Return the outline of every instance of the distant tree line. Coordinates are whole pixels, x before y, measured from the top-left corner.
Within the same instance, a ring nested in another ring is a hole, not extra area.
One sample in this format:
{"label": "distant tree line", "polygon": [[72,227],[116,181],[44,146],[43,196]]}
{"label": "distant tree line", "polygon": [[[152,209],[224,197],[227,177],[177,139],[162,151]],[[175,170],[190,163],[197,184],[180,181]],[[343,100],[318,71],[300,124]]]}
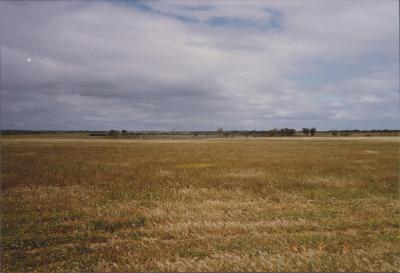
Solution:
{"label": "distant tree line", "polygon": [[[106,131],[100,131],[78,130],[74,131],[64,130],[0,130],[1,135],[13,135],[36,134],[52,134],[75,133],[86,133],[92,136],[97,136],[115,138],[143,137],[150,136],[162,136],[169,137],[167,136],[208,137],[235,137],[239,136],[254,137],[294,136],[302,135],[307,136],[314,136],[317,131],[315,127],[311,128],[303,128],[298,131],[296,129],[288,128],[276,128],[269,130],[224,130],[222,127],[215,130],[207,131],[138,131],[116,130],[114,129]],[[364,134],[365,136],[380,135],[400,135],[400,130],[395,130],[387,129],[379,130],[375,129],[371,130],[362,130],[356,129],[354,130],[336,130],[318,131],[319,136],[329,134],[333,136],[350,136],[353,134]]]}
{"label": "distant tree line", "polygon": [[101,133],[105,133],[105,131],[98,131],[78,130],[9,130],[5,129],[7,130],[0,130],[1,135],[16,135],[35,134],[56,134],[75,133],[94,133],[96,132]]}
{"label": "distant tree line", "polygon": [[268,131],[267,132],[267,136],[294,136],[296,134],[296,130],[294,129],[289,128],[285,128],[279,129],[276,128]]}

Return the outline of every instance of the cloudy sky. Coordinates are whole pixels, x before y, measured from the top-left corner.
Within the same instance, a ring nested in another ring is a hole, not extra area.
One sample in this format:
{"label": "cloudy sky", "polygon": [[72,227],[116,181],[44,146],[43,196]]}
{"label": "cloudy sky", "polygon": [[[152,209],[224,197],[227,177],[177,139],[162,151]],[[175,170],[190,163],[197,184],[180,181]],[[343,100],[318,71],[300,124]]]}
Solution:
{"label": "cloudy sky", "polygon": [[204,1],[162,1],[17,1],[13,2],[1,1],[1,129],[17,129],[106,130],[111,129],[146,130],[213,130],[217,128],[259,130],[287,127],[297,128],[314,126],[320,129],[370,129],[399,128],[399,1],[393,1]]}

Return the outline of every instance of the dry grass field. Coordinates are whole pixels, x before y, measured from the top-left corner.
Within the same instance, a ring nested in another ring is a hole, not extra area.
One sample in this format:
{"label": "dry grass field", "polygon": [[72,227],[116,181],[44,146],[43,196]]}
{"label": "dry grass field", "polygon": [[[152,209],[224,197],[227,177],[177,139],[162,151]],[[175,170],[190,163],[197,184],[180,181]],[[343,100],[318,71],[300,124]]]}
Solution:
{"label": "dry grass field", "polygon": [[198,140],[115,140],[16,138],[8,137],[1,140],[1,272],[24,271],[291,271],[396,271],[400,270],[399,197],[399,139],[395,137],[369,138],[278,138]]}

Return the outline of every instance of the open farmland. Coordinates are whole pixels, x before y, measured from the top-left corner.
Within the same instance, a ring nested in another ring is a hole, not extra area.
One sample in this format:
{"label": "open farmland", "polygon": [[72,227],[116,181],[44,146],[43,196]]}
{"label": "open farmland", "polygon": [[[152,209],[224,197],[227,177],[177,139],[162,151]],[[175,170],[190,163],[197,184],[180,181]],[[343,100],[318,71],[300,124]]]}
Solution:
{"label": "open farmland", "polygon": [[1,271],[260,271],[398,271],[400,267],[399,204],[399,137],[341,138],[277,138],[198,140],[131,140],[18,138],[8,137],[1,141],[1,216],[2,220],[1,241]]}

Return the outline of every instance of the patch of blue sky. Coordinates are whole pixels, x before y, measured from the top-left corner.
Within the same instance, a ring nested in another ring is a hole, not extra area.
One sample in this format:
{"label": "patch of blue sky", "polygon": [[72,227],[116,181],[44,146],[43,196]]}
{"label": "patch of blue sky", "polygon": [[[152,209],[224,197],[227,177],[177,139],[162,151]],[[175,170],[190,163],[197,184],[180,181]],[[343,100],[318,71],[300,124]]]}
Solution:
{"label": "patch of blue sky", "polygon": [[283,13],[275,9],[268,8],[263,10],[264,11],[269,14],[269,18],[264,20],[257,20],[245,19],[229,17],[214,17],[207,21],[206,24],[217,27],[224,27],[247,28],[256,28],[261,30],[270,31],[282,31],[283,29],[282,22],[284,18]]}
{"label": "patch of blue sky", "polygon": [[283,29],[282,22],[284,18],[283,13],[278,10],[270,8],[268,8],[264,10],[271,15],[271,19],[269,23],[271,27],[277,30],[281,30]]}
{"label": "patch of blue sky", "polygon": [[143,12],[150,13],[154,14],[168,17],[173,18],[184,23],[197,23],[199,22],[196,18],[188,16],[175,14],[161,11],[158,10],[153,8],[147,4],[146,3],[145,1],[139,0],[111,0],[111,2],[116,3],[120,3],[128,5],[139,10]]}
{"label": "patch of blue sky", "polygon": [[282,29],[279,21],[274,19],[270,20],[266,20],[264,21],[244,19],[228,17],[214,17],[204,23],[210,26],[217,27],[222,27],[245,28],[253,28],[266,31],[277,31]]}
{"label": "patch of blue sky", "polygon": [[213,9],[213,7],[208,5],[196,5],[194,6],[184,6],[180,7],[184,10],[193,11],[208,11]]}
{"label": "patch of blue sky", "polygon": [[[250,28],[255,28],[268,31],[273,31],[282,30],[282,26],[281,22],[283,17],[282,13],[277,10],[273,9],[265,9],[265,11],[271,15],[271,18],[264,21],[237,18],[229,17],[222,17],[217,16],[212,18],[205,22],[201,21],[195,17],[188,16],[180,14],[171,13],[167,12],[163,12],[153,8],[144,1],[142,0],[109,0],[113,3],[119,4],[120,3],[128,5],[139,10],[143,12],[151,13],[172,18],[187,24],[205,24],[209,26],[218,27]],[[197,5],[193,6],[181,6],[181,10],[194,11],[207,11],[212,9],[212,6],[204,5]]]}
{"label": "patch of blue sky", "polygon": [[147,5],[145,1],[139,0],[109,0],[111,3],[116,4],[122,4],[130,6],[138,9],[145,12],[152,12],[154,11],[151,7]]}
{"label": "patch of blue sky", "polygon": [[196,18],[188,16],[179,15],[163,13],[163,15],[170,17],[171,17],[184,23],[200,23],[200,21]]}
{"label": "patch of blue sky", "polygon": [[207,24],[217,27],[224,26],[243,27],[248,27],[257,26],[257,22],[251,20],[247,20],[229,17],[213,17],[207,21]]}

